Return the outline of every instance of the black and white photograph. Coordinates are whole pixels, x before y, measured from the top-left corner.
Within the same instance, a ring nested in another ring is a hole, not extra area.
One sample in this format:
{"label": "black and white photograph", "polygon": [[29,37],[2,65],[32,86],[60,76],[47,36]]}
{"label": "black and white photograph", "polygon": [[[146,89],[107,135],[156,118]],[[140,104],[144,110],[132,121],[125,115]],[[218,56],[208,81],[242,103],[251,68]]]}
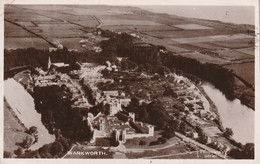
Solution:
{"label": "black and white photograph", "polygon": [[106,3],[80,4],[71,2],[70,4],[50,4],[20,3],[8,2],[3,4],[2,21],[3,37],[2,65],[2,120],[2,155],[3,159],[112,159],[173,160],[241,160],[255,161],[256,125],[255,112],[257,107],[256,102],[256,74],[259,69],[258,36],[258,2],[247,5],[227,5],[223,4],[213,5],[188,4],[184,5],[143,3],[129,4]]}

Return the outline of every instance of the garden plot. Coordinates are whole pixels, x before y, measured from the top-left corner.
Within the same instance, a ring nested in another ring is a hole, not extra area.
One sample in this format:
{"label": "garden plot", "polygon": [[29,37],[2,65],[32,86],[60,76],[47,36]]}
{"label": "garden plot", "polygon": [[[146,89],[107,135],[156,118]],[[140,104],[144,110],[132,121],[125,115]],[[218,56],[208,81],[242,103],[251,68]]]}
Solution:
{"label": "garden plot", "polygon": [[211,29],[213,28],[209,27],[197,24],[181,24],[179,25],[174,25],[174,27],[180,28],[184,30],[200,30],[207,29]]}
{"label": "garden plot", "polygon": [[217,35],[209,36],[197,37],[181,38],[171,39],[174,41],[181,43],[188,43],[205,42],[222,41],[226,41],[236,39],[252,38],[253,37],[245,34],[233,34],[231,35]]}

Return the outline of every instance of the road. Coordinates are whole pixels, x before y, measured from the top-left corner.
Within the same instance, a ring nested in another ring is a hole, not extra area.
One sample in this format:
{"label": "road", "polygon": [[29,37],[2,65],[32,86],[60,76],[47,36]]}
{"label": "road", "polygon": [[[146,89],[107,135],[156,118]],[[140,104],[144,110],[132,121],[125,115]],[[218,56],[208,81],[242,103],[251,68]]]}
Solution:
{"label": "road", "polygon": [[213,154],[218,156],[219,157],[224,159],[226,158],[224,154],[221,153],[221,152],[207,146],[196,141],[181,134],[177,132],[175,132],[175,135],[180,138],[187,142],[189,142],[197,146],[198,146],[203,149]]}

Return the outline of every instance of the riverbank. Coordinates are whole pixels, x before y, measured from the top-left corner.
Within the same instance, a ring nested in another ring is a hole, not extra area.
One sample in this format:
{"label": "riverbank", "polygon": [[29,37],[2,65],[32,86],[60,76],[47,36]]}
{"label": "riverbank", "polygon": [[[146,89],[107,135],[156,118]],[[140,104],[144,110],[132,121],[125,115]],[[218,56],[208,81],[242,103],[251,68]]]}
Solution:
{"label": "riverbank", "polygon": [[210,110],[214,112],[217,116],[217,121],[219,121],[215,123],[217,124],[219,129],[220,129],[223,133],[225,129],[223,125],[222,121],[220,117],[220,115],[217,108],[215,104],[210,98],[207,94],[204,89],[200,84],[197,88],[200,90],[200,91],[205,97],[209,103],[210,105]]}
{"label": "riverbank", "polygon": [[215,105],[218,111],[222,126],[225,128],[231,128],[233,132],[232,138],[238,143],[239,142],[242,144],[250,143],[254,143],[254,111],[241,103],[239,99],[236,99],[232,101],[228,100],[223,94],[223,93],[210,84],[208,83],[202,85],[203,88],[205,92]]}
{"label": "riverbank", "polygon": [[38,135],[38,142],[37,142],[30,147],[30,149],[34,150],[39,148],[45,144],[51,143],[51,142],[55,141],[55,137],[54,135],[50,135],[47,130],[42,124],[41,119],[41,115],[36,112],[33,98],[32,97],[24,88],[23,86],[12,78],[13,79],[9,79],[5,80],[4,85],[5,90],[4,93],[6,100],[10,106],[13,110],[20,122],[24,124],[24,127],[29,128],[33,126],[37,127]]}
{"label": "riverbank", "polygon": [[16,150],[17,150],[19,146],[15,144],[18,142],[22,142],[27,136],[29,136],[25,131],[29,130],[25,127],[25,126],[17,116],[6,100],[4,97],[4,100],[4,140],[4,151],[6,151],[12,153]]}

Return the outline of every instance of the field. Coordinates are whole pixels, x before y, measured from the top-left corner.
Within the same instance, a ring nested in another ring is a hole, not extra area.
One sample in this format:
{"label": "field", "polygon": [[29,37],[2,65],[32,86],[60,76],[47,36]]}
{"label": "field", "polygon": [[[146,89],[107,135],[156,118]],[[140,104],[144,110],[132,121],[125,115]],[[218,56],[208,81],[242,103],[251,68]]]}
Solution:
{"label": "field", "polygon": [[210,42],[198,42],[196,43],[190,43],[189,45],[195,46],[199,48],[203,48],[208,50],[211,51],[223,49],[223,47],[215,45],[210,44]]}
{"label": "field", "polygon": [[22,37],[19,37],[15,38],[6,38],[4,43],[6,48],[12,49],[21,48],[29,48],[31,47],[41,49],[46,49],[50,46],[47,42],[40,38],[34,37],[28,38],[30,37],[20,38]]}
{"label": "field", "polygon": [[34,35],[30,33],[25,30],[22,29],[22,27],[20,27],[5,21],[4,24],[5,37],[30,37],[34,36]]}
{"label": "field", "polygon": [[162,25],[160,24],[155,22],[144,20],[116,20],[110,19],[112,20],[102,20],[103,24],[108,26],[111,25],[147,25],[151,26]]}
{"label": "field", "polygon": [[215,35],[207,36],[195,37],[191,37],[183,38],[171,39],[173,40],[180,43],[189,43],[204,42],[208,42],[219,41],[223,42],[221,41],[226,41],[236,39],[244,38],[248,38],[252,39],[254,37],[243,34],[235,34],[233,35]]}
{"label": "field", "polygon": [[[248,65],[253,65],[254,59],[254,25],[241,25],[225,23],[219,21],[196,19],[164,14],[154,13],[134,7],[121,6],[83,5],[39,5],[35,6],[29,5],[14,5],[6,7],[5,15],[5,48],[24,48],[33,47],[41,49],[47,49],[51,46],[42,39],[36,38],[39,36],[45,38],[50,42],[56,41],[60,42],[69,49],[76,49],[79,51],[85,51],[86,48],[82,48],[79,42],[80,38],[85,38],[89,39],[97,37],[96,35],[87,35],[97,28],[115,31],[126,32],[130,34],[134,33],[142,38],[140,41],[156,45],[161,45],[165,47],[170,51],[189,58],[195,59],[203,63],[211,63],[223,65],[233,70],[236,75],[252,83],[254,78],[253,75],[237,68],[237,63]],[[91,44],[87,45],[88,49],[98,45],[99,41],[95,39]],[[254,67],[245,68],[250,72],[254,72]],[[18,26],[10,23],[8,21],[19,24]],[[235,64],[233,69],[232,64]]]}
{"label": "field", "polygon": [[196,24],[183,24],[179,25],[174,25],[174,27],[176,27],[180,28],[184,30],[198,30],[209,29],[213,29],[210,27],[204,26]]}
{"label": "field", "polygon": [[113,25],[107,26],[109,25],[106,25],[102,26],[102,28],[112,30],[123,30],[127,29],[128,30],[132,30],[134,33],[135,31],[142,32],[159,31],[167,31],[180,30],[180,29],[175,27],[163,25],[155,25],[151,26],[149,25],[123,25],[125,26],[119,25]]}
{"label": "field", "polygon": [[53,41],[57,40],[63,45],[69,49],[77,49],[79,50],[84,49],[80,46],[82,45],[78,42],[83,39],[81,38],[68,38],[70,39],[66,38],[53,38],[52,37]]}
{"label": "field", "polygon": [[146,32],[147,35],[163,38],[180,39],[184,38],[199,37],[211,36],[218,35],[228,35],[236,33],[232,31],[227,31],[211,29],[206,29],[208,30],[188,30],[170,31],[162,31],[150,32]]}
{"label": "field", "polygon": [[189,53],[182,53],[179,55],[186,57],[198,60],[199,61],[202,63],[209,63],[218,64],[220,65],[229,63],[229,61],[224,59],[213,57],[209,55],[207,55],[197,52],[191,52]]}
{"label": "field", "polygon": [[237,75],[245,80],[251,84],[254,84],[254,63],[242,63],[244,64],[239,64],[227,65],[223,67],[233,70],[236,75],[237,73]]}
{"label": "field", "polygon": [[249,59],[254,59],[254,56],[243,53],[238,51],[232,50],[222,50],[218,51],[214,51],[222,58],[225,58],[229,60],[234,60]]}
{"label": "field", "polygon": [[5,38],[4,42],[5,48],[9,49],[26,48],[32,48],[30,47],[41,49],[48,49],[49,46],[50,48],[50,46],[47,42],[40,38],[34,37],[24,37],[26,38],[18,37],[14,37],[12,38]]}
{"label": "field", "polygon": [[255,51],[254,47],[250,47],[252,48],[248,48],[236,49],[236,51],[242,52],[252,56],[254,56]]}
{"label": "field", "polygon": [[254,37],[241,37],[243,38],[235,39],[235,38],[230,40],[226,40],[214,41],[210,43],[217,46],[222,46],[222,47],[235,49],[238,48],[246,48],[254,46]]}

